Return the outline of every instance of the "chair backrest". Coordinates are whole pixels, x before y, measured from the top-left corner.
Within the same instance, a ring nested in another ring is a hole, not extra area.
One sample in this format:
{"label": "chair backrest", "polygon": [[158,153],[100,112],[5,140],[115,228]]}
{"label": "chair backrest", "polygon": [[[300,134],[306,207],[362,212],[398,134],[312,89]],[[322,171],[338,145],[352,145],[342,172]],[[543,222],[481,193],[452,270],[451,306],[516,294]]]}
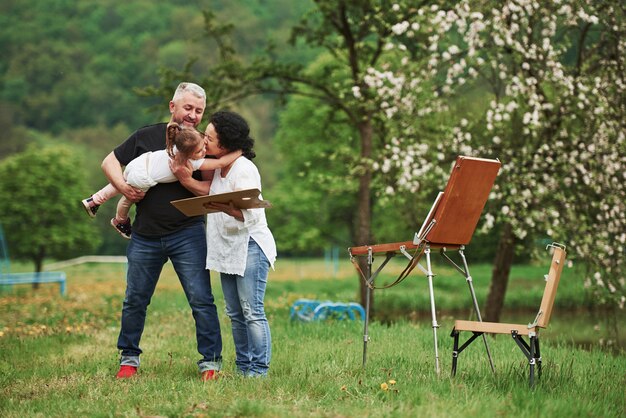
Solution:
{"label": "chair backrest", "polygon": [[565,262],[566,254],[565,247],[558,244],[552,244],[554,251],[548,274],[545,277],[546,282],[544,292],[541,303],[539,312],[537,316],[537,326],[543,328],[547,328],[551,316],[554,303],[561,275]]}
{"label": "chair backrest", "polygon": [[8,250],[2,225],[0,225],[0,275],[10,273],[10,264]]}
{"label": "chair backrest", "polygon": [[432,217],[436,222],[425,238],[429,243],[445,245],[466,245],[470,242],[479,219],[490,193],[501,165],[500,161],[496,160],[462,156],[458,156],[454,165],[448,182],[442,196]]}

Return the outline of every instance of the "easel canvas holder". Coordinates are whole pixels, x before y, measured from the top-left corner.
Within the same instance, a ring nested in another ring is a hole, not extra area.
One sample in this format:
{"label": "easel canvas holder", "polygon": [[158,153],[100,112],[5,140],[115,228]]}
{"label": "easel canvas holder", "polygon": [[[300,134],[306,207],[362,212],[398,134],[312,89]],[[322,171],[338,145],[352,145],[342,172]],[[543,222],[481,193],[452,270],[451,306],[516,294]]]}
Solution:
{"label": "easel canvas holder", "polygon": [[[459,156],[454,164],[447,184],[443,192],[438,195],[420,229],[411,241],[353,247],[349,248],[350,257],[367,286],[366,316],[365,321],[363,353],[363,366],[366,362],[370,305],[370,292],[375,289],[374,283],[376,278],[391,258],[401,254],[409,260],[406,268],[392,285],[398,283],[408,276],[414,268],[418,267],[427,276],[430,296],[436,373],[440,372],[437,339],[437,323],[431,262],[431,250],[438,248],[445,260],[464,276],[468,284],[478,321],[482,321],[472,282],[464,252],[465,245],[469,244],[483,209],[489,196],[501,164],[498,160]],[[374,255],[385,255],[385,261],[372,273]],[[367,257],[367,272],[362,272],[354,257]],[[460,265],[454,262],[446,253],[450,250],[457,251],[461,259]],[[492,369],[493,365],[486,338],[483,338]],[[426,268],[420,264],[420,259],[424,256],[426,260]]]}

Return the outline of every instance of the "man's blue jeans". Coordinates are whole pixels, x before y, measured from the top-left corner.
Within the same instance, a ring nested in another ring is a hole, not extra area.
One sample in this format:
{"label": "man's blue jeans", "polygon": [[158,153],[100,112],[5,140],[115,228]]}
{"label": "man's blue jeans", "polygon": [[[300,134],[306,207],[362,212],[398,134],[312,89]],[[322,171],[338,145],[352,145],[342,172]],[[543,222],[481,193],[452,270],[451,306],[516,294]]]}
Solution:
{"label": "man's blue jeans", "polygon": [[267,375],[271,358],[271,338],[269,325],[264,310],[264,298],[270,264],[264,253],[255,241],[250,238],[246,268],[243,276],[221,273],[221,281],[226,307],[226,312],[232,323],[232,331],[236,354],[236,364],[240,372],[246,376],[263,376]]}
{"label": "man's blue jeans", "polygon": [[158,238],[150,238],[133,233],[127,249],[128,266],[126,295],[123,304],[121,327],[117,345],[122,354],[121,365],[139,366],[139,356],[142,352],[139,345],[144,328],[147,310],[164,264],[169,258],[179,278],[191,308],[196,327],[197,348],[202,357],[198,362],[200,371],[220,369],[222,344],[220,326],[211,287],[209,271],[205,269],[206,255],[206,237],[203,223],[199,223],[171,234]]}

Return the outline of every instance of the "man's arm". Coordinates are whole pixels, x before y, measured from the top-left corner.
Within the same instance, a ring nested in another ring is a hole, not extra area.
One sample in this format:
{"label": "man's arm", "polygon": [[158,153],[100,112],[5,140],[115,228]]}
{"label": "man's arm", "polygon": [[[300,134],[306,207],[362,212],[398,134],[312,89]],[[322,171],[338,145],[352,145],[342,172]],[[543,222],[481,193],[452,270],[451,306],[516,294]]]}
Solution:
{"label": "man's arm", "polygon": [[204,196],[209,194],[212,176],[213,171],[202,171],[202,176],[203,180],[197,180],[192,177],[193,170],[191,165],[187,160],[184,165],[180,165],[174,160],[170,159],[169,164],[172,172],[183,186],[192,193],[197,196]]}
{"label": "man's arm", "polygon": [[113,151],[102,161],[101,167],[109,181],[113,186],[129,200],[135,203],[141,200],[145,196],[145,192],[134,188],[127,183],[126,182],[123,175],[123,170]]}

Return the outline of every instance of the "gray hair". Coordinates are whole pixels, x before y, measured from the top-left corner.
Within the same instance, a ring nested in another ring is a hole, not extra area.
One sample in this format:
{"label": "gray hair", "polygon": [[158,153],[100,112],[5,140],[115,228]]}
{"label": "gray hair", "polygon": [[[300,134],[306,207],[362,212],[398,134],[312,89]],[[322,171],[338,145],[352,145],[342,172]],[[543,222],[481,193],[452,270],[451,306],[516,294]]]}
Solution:
{"label": "gray hair", "polygon": [[193,94],[193,95],[206,101],[206,95],[205,91],[202,87],[197,84],[188,82],[182,82],[177,87],[173,96],[172,101],[175,101],[181,98],[183,94],[188,92]]}

